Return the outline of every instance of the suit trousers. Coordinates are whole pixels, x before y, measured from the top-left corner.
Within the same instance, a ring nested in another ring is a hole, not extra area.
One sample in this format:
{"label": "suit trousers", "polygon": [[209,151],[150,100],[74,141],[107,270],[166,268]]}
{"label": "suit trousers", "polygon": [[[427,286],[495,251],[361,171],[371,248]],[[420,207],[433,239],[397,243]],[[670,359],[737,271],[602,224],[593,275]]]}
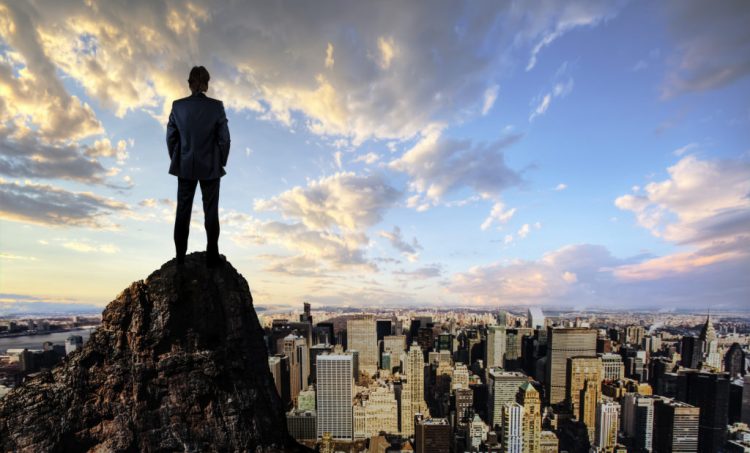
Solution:
{"label": "suit trousers", "polygon": [[[184,257],[187,251],[188,238],[193,200],[198,180],[193,180],[182,178],[178,178],[177,204],[174,231],[174,239],[177,257]],[[204,217],[204,223],[207,239],[206,251],[209,259],[218,257],[218,241],[220,230],[218,212],[218,204],[220,184],[220,178],[209,180],[200,180]]]}

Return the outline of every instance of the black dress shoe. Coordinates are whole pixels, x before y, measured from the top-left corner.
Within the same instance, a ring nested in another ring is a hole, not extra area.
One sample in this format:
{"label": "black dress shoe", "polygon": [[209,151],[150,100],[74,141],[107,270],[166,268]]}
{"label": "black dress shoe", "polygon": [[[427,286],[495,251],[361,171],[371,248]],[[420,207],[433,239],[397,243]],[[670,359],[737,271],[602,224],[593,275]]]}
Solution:
{"label": "black dress shoe", "polygon": [[209,255],[206,259],[206,264],[208,268],[218,268],[222,267],[225,263],[225,259],[220,255]]}

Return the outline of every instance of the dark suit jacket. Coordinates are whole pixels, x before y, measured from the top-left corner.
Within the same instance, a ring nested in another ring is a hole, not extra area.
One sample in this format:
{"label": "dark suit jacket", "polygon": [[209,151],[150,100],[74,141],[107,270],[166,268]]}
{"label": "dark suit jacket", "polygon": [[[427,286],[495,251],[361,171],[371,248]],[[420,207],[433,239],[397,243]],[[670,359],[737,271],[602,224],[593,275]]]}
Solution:
{"label": "dark suit jacket", "polygon": [[194,180],[207,180],[219,178],[226,174],[223,167],[226,166],[230,147],[230,138],[225,111],[221,101],[207,97],[204,93],[197,92],[188,97],[174,101],[168,122],[166,140],[171,163],[169,173],[179,177]]}

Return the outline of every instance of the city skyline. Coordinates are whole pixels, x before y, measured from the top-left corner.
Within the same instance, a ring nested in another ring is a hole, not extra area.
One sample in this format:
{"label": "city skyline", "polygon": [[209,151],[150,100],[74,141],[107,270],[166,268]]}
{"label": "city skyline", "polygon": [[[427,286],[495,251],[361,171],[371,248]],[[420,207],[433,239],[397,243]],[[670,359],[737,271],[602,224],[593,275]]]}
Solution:
{"label": "city skyline", "polygon": [[[256,305],[271,308],[310,302],[315,307],[495,307],[504,305],[585,308],[740,310],[750,301],[750,235],[749,54],[747,49],[750,9],[746,2],[569,2],[565,3],[429,2],[295,5],[138,2],[120,3],[0,2],[0,316],[36,303],[103,307],[131,282],[145,277],[174,255],[172,232],[176,180],[168,174],[165,128],[171,102],[189,94],[186,79],[192,65],[204,64],[211,73],[208,95],[224,100],[233,142],[222,190],[220,251],[248,278]],[[203,250],[202,212],[194,211],[189,251]]]}

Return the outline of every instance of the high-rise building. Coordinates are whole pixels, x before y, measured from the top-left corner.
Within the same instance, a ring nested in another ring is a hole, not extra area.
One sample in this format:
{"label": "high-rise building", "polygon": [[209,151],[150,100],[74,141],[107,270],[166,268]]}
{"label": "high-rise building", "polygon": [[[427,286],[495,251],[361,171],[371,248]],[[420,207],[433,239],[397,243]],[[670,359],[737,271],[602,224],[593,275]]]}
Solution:
{"label": "high-rise building", "polygon": [[537,390],[531,383],[527,381],[521,385],[517,394],[517,401],[524,409],[523,413],[524,417],[523,424],[523,453],[540,453],[541,421],[541,405],[540,396]]}
{"label": "high-rise building", "polygon": [[287,424],[287,428],[290,435],[298,441],[309,440],[311,441],[317,439],[316,427],[317,421],[317,417],[314,410],[308,411],[294,409],[286,414]]}
{"label": "high-rise building", "polygon": [[525,337],[531,337],[533,334],[533,329],[525,327],[519,327],[515,328],[508,328],[506,331],[506,345],[504,357],[504,368],[511,370],[516,369],[520,369],[522,365],[521,361],[522,355],[522,339]]}
{"label": "high-rise building", "polygon": [[401,354],[406,351],[406,335],[390,335],[384,337],[383,342],[383,352],[387,351],[391,352],[392,363],[400,361]]}
{"label": "high-rise building", "polygon": [[683,336],[680,345],[681,362],[682,366],[686,368],[697,369],[700,365],[702,358],[702,343],[698,337],[690,336]]}
{"label": "high-rise building", "polygon": [[547,337],[548,341],[545,379],[546,393],[550,405],[565,401],[566,396],[566,384],[567,358],[579,356],[595,356],[597,331],[583,327],[548,327]]}
{"label": "high-rise building", "polygon": [[401,434],[409,436],[414,434],[414,418],[415,414],[420,413],[428,415],[427,405],[424,400],[424,368],[425,366],[423,352],[420,346],[415,341],[411,346],[408,352],[402,355],[403,360],[402,363],[403,374],[406,378],[401,395]]}
{"label": "high-rise building", "polygon": [[746,372],[745,367],[746,359],[746,355],[739,343],[733,343],[725,354],[724,359],[724,371],[729,373],[730,378],[735,378],[740,376],[744,376]]}
{"label": "high-rise building", "polygon": [[530,307],[527,314],[528,320],[528,327],[535,329],[539,328],[546,329],[546,319],[541,308],[539,307]]}
{"label": "high-rise building", "polygon": [[601,401],[601,385],[603,370],[601,359],[597,357],[570,357],[568,361],[566,376],[566,400],[575,419],[582,422],[586,425],[590,442],[594,443],[595,437],[597,404]]}
{"label": "high-rise building", "polygon": [[743,381],[743,387],[742,400],[740,412],[740,422],[750,425],[750,374],[744,376]]}
{"label": "high-rise building", "polygon": [[377,341],[382,341],[386,335],[387,336],[392,335],[392,321],[389,319],[377,319],[376,322],[376,333]]}
{"label": "high-rise building", "polygon": [[624,363],[620,354],[608,353],[597,354],[602,361],[603,373],[602,380],[611,381],[623,379],[625,375]]}
{"label": "high-rise building", "polygon": [[505,403],[502,407],[502,453],[524,453],[524,435],[523,431],[524,425],[524,407],[515,402]]}
{"label": "high-rise building", "polygon": [[620,411],[621,409],[620,404],[612,400],[606,400],[597,404],[596,417],[596,428],[595,445],[603,452],[613,452],[617,444],[617,436],[619,429]]}
{"label": "high-rise building", "polygon": [[630,325],[625,328],[625,343],[632,345],[640,346],[645,335],[645,330],[643,326],[635,325]]}
{"label": "high-rise building", "polygon": [[556,434],[551,431],[542,431],[540,437],[540,453],[558,453],[559,449],[559,441]]}
{"label": "high-rise building", "polygon": [[493,367],[488,369],[488,417],[492,428],[501,423],[502,419],[502,408],[507,403],[515,403],[521,385],[528,382],[528,377],[524,373],[513,371],[505,371],[499,367]]}
{"label": "high-rise building", "polygon": [[377,436],[381,431],[390,434],[395,434],[399,432],[398,423],[398,410],[396,397],[392,387],[384,387],[380,386],[371,391],[367,400],[363,402],[365,410],[365,421],[367,437]]}
{"label": "high-rise building", "polygon": [[335,439],[344,439],[349,440],[353,438],[353,385],[352,356],[347,354],[329,354],[319,356],[317,366],[317,412],[318,416],[317,435],[320,439],[326,431]]}
{"label": "high-rise building", "polygon": [[709,367],[715,371],[721,371],[721,355],[718,349],[718,343],[716,334],[709,313],[699,336],[699,339],[703,347],[703,351],[702,362],[705,366]]}
{"label": "high-rise building", "polygon": [[449,453],[451,444],[451,427],[446,418],[424,418],[421,414],[417,414],[415,418],[415,453]]}
{"label": "high-rise building", "polygon": [[82,348],[83,346],[83,340],[82,336],[78,335],[71,335],[66,339],[65,346],[65,351],[66,355],[71,353]]}
{"label": "high-rise building", "polygon": [[314,389],[309,388],[300,392],[298,396],[297,407],[299,411],[313,411],[317,408],[315,407],[316,401],[316,394]]}
{"label": "high-rise building", "polygon": [[317,342],[319,343],[335,345],[336,343],[336,338],[334,332],[334,327],[333,323],[329,322],[319,322],[314,329],[317,333]]}
{"label": "high-rise building", "polygon": [[636,393],[627,393],[622,400],[622,431],[624,435],[632,440],[633,450],[639,452],[653,452],[653,445],[654,411],[654,404],[658,397],[640,395]]}
{"label": "high-rise building", "polygon": [[682,401],[700,408],[699,437],[699,451],[719,451],[723,446],[726,440],[726,427],[728,423],[730,382],[728,374],[724,373],[700,372],[693,370],[687,370],[678,375],[678,398]]}
{"label": "high-rise building", "polygon": [[664,453],[682,452],[687,453],[698,452],[699,414],[700,408],[676,400],[663,398],[654,401],[654,424],[653,447],[655,452]]}
{"label": "high-rise building", "polygon": [[310,303],[304,301],[303,306],[303,314],[300,315],[300,322],[306,322],[310,324],[312,324],[313,320],[311,313],[311,307]]}
{"label": "high-rise building", "polygon": [[359,351],[359,371],[367,374],[371,376],[377,372],[378,364],[378,352],[376,326],[375,318],[371,315],[365,315],[359,318],[351,319],[347,320],[347,349]]}
{"label": "high-rise building", "polygon": [[486,440],[489,429],[485,423],[481,419],[476,413],[473,418],[466,428],[467,432],[467,448],[473,451],[479,448],[484,440]]}
{"label": "high-rise building", "polygon": [[290,392],[290,375],[289,358],[283,354],[277,354],[273,356],[270,356],[268,362],[269,368],[274,379],[277,392],[283,404],[285,409],[289,408],[292,404]]}
{"label": "high-rise building", "polygon": [[282,343],[281,351],[289,358],[290,382],[290,396],[293,403],[296,407],[297,398],[300,391],[306,389],[308,385],[309,373],[309,353],[306,341],[303,337],[292,334],[290,334],[279,341]]}
{"label": "high-rise building", "polygon": [[454,398],[455,418],[454,425],[457,426],[464,423],[469,418],[473,412],[473,404],[474,400],[473,395],[473,390],[467,387],[456,388],[454,391]]}
{"label": "high-rise building", "polygon": [[506,349],[506,327],[504,326],[493,325],[488,327],[487,332],[487,341],[485,366],[488,370],[491,367],[504,367],[504,357]]}
{"label": "high-rise building", "polygon": [[452,385],[453,389],[458,388],[469,389],[469,371],[465,364],[460,363],[456,363],[453,370]]}

